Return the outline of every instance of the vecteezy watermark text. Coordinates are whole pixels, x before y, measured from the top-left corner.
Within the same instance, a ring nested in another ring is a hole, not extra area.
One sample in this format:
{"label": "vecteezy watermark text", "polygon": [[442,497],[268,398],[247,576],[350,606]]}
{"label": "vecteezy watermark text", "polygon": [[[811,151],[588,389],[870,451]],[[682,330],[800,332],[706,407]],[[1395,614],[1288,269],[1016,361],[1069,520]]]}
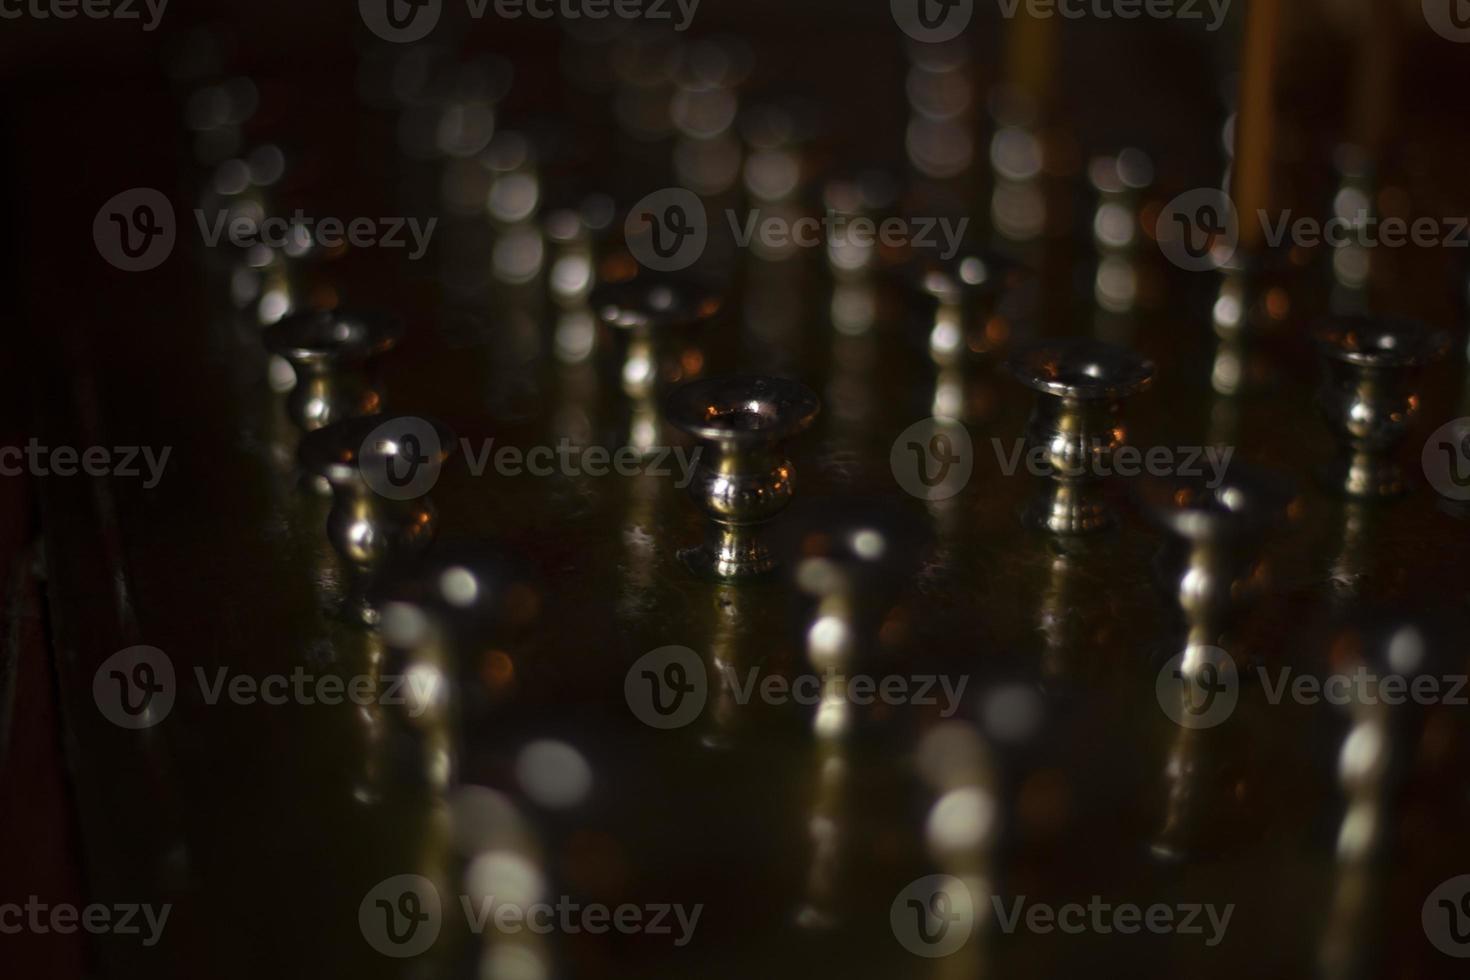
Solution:
{"label": "vecteezy watermark text", "polygon": [[276,249],[287,249],[294,246],[314,246],[329,249],[350,245],[355,248],[411,248],[406,257],[414,262],[425,254],[438,219],[431,217],[423,221],[413,217],[347,218],[307,216],[299,207],[290,218],[274,216],[256,220],[223,210],[211,214],[202,209],[194,209],[194,216],[203,243],[210,248],[218,247],[222,240],[237,248],[249,248],[260,243]]}
{"label": "vecteezy watermark text", "polygon": [[[1470,675],[1421,673],[1412,674],[1381,673],[1362,663],[1349,670],[1318,675],[1294,670],[1288,666],[1275,668],[1259,665],[1243,676],[1258,681],[1267,704],[1274,707],[1286,703],[1311,706],[1324,703],[1337,707],[1419,705],[1465,706],[1470,703]],[[1243,677],[1230,653],[1218,647],[1199,645],[1177,654],[1160,671],[1156,680],[1156,692],[1161,708],[1178,726],[1193,729],[1209,729],[1228,721],[1238,704]],[[1395,638],[1412,657],[1423,640],[1407,631]]]}
{"label": "vecteezy watermark text", "polygon": [[[1007,442],[999,438],[990,439],[998,471],[1009,478],[1023,469],[1035,478],[1133,478],[1145,475],[1160,477],[1174,476],[1200,480],[1210,489],[1217,489],[1225,481],[1236,450],[1228,446],[1162,446],[1140,447],[1125,445],[1106,451],[1100,442],[1077,454],[1074,463],[1058,467],[1046,446],[1029,446],[1024,438]],[[965,424],[955,419],[937,417],[918,421],[899,434],[890,449],[890,467],[897,483],[912,496],[933,502],[950,499],[965,489],[975,470],[976,450]]]}
{"label": "vecteezy watermark text", "polygon": [[[291,672],[256,675],[233,672],[228,666],[211,670],[196,665],[192,673],[202,703],[212,706],[225,702],[243,706],[319,705],[402,706],[410,717],[418,717],[445,700],[448,691],[444,680],[436,669],[410,670],[402,674],[314,674],[297,665]],[[169,715],[178,693],[173,661],[157,647],[133,646],[113,654],[94,672],[93,697],[105,718],[126,729],[149,728],[162,722]]]}
{"label": "vecteezy watermark text", "polygon": [[546,477],[559,474],[570,477],[603,477],[613,473],[626,477],[645,475],[656,477],[676,476],[675,485],[682,490],[691,482],[701,455],[699,446],[687,451],[684,447],[654,447],[648,450],[625,446],[611,451],[601,446],[581,446],[563,438],[556,446],[542,445],[526,448],[504,445],[496,448],[494,438],[486,438],[477,449],[469,439],[459,440],[471,476],[481,477],[491,466],[499,476],[516,477],[525,474],[536,477]]}
{"label": "vecteezy watermark text", "polygon": [[[703,911],[703,904],[688,906],[676,903],[620,904],[582,903],[564,895],[552,900],[525,897],[509,899],[492,895],[459,895],[458,901],[467,929],[478,936],[490,929],[503,934],[529,932],[538,935],[578,933],[671,936],[676,947],[688,945]],[[366,893],[359,907],[359,926],[366,941],[378,952],[397,958],[416,956],[431,948],[441,932],[445,916],[445,904],[433,882],[421,875],[405,874],[384,879]]]}
{"label": "vecteezy watermark text", "polygon": [[[1144,19],[1202,22],[1208,32],[1218,31],[1224,23],[1234,0],[994,0],[998,14],[1007,20],[1022,16],[1038,20],[1057,18],[1072,20],[1090,19],[1130,21]],[[977,0],[890,0],[890,9],[895,22],[912,39],[926,43],[943,43],[953,39],[966,30],[972,20]]]}
{"label": "vecteezy watermark text", "polygon": [[1075,466],[1057,467],[1052,464],[1048,450],[1043,446],[1028,447],[1025,440],[1014,440],[1008,451],[1002,439],[992,438],[992,444],[1001,473],[1011,477],[1023,466],[1033,476],[1048,478],[1059,476],[1073,478],[1088,476],[1103,478],[1114,476],[1130,478],[1146,474],[1155,477],[1178,476],[1190,478],[1204,478],[1208,489],[1217,489],[1224,481],[1235,452],[1235,447],[1215,446],[1175,447],[1156,446],[1145,448],[1124,445],[1108,453],[1092,452],[1081,454]]}
{"label": "vecteezy watermark text", "polygon": [[39,896],[29,895],[24,905],[15,902],[0,904],[0,934],[12,935],[24,932],[35,934],[73,934],[79,930],[96,935],[142,936],[141,945],[152,948],[158,943],[173,906],[167,902],[156,908],[151,904],[123,903],[112,905],[94,903],[79,907],[68,903],[49,904],[40,900]]}
{"label": "vecteezy watermark text", "polygon": [[626,903],[611,907],[598,903],[580,904],[567,896],[559,896],[554,903],[544,901],[527,903],[497,901],[492,895],[474,899],[469,896],[460,896],[461,905],[471,930],[479,935],[492,926],[496,932],[514,934],[525,931],[540,935],[553,933],[576,934],[582,932],[597,934],[613,931],[624,934],[676,935],[672,944],[681,948],[689,943],[703,910],[703,904],[692,905],[654,903],[644,906]]}
{"label": "vecteezy watermark text", "polygon": [[[644,21],[653,24],[669,24],[675,32],[684,32],[691,25],[701,0],[464,0],[465,11],[472,20],[480,21],[491,15],[501,20],[514,21],[526,18],[538,20],[558,19],[568,21],[620,19]],[[363,22],[378,38],[395,43],[411,43],[427,36],[436,27],[444,8],[444,0],[359,0],[358,7]]]}
{"label": "vecteezy watermark text", "polygon": [[1205,31],[1216,32],[1223,26],[1234,0],[995,0],[1003,18],[1013,19],[1020,13],[1031,19],[1102,20],[1118,20],[1129,21],[1143,19],[1204,22]]}
{"label": "vecteezy watermark text", "polygon": [[1470,249],[1470,216],[1379,217],[1366,207],[1347,208],[1324,219],[1286,209],[1276,213],[1261,208],[1248,217],[1240,214],[1229,196],[1216,188],[1198,188],[1176,196],[1161,212],[1154,231],[1162,251],[1173,264],[1190,271],[1209,271],[1231,263],[1240,241],[1242,223],[1247,220],[1258,223],[1264,240],[1270,247],[1392,249],[1408,247]]}
{"label": "vecteezy watermark text", "polygon": [[89,447],[84,449],[68,446],[48,447],[40,444],[37,438],[31,436],[25,447],[11,446],[0,448],[0,476],[17,476],[25,474],[41,477],[69,477],[80,473],[90,476],[106,476],[134,478],[144,475],[138,466],[140,458],[147,470],[142,486],[151,490],[159,484],[173,447],[162,447],[159,451],[147,446]]}
{"label": "vecteezy watermark text", "polygon": [[682,32],[688,29],[699,7],[700,0],[465,0],[471,16],[478,19],[491,9],[498,18],[514,20],[524,17],[541,20],[560,19],[572,21],[583,19],[602,20],[610,18],[659,22],[671,22],[674,30]]}
{"label": "vecteezy watermark text", "polygon": [[1461,216],[1442,219],[1427,217],[1409,219],[1397,217],[1379,218],[1364,208],[1348,216],[1336,215],[1324,221],[1308,216],[1298,216],[1288,208],[1274,219],[1265,211],[1257,213],[1268,243],[1273,249],[1286,243],[1305,248],[1314,248],[1324,244],[1330,247],[1353,245],[1368,248],[1400,248],[1408,246],[1458,248],[1470,248],[1470,218]]}
{"label": "vecteezy watermark text", "polygon": [[1324,702],[1336,706],[1362,705],[1369,706],[1381,705],[1395,706],[1411,703],[1423,706],[1434,705],[1465,706],[1468,702],[1465,692],[1470,677],[1463,675],[1436,676],[1425,674],[1409,677],[1396,674],[1380,675],[1362,664],[1349,673],[1333,673],[1324,677],[1302,673],[1294,674],[1290,667],[1281,667],[1272,674],[1266,667],[1258,667],[1258,674],[1268,702],[1277,705],[1288,699],[1295,703],[1310,705]]}
{"label": "vecteezy watermark text", "polygon": [[[1234,903],[1221,907],[1203,903],[1153,903],[1146,906],[1127,902],[1113,902],[1094,894],[1088,902],[1067,902],[1059,905],[1032,901],[1026,895],[1007,897],[989,895],[987,905],[1001,931],[1008,935],[1021,930],[1041,935],[1060,933],[1067,935],[1096,934],[1100,935],[1169,934],[1202,938],[1205,946],[1213,949],[1223,941],[1234,912]],[[986,912],[984,906],[965,881],[949,875],[938,874],[916,879],[899,892],[890,907],[890,925],[897,940],[909,951],[928,959],[949,956],[964,946]]]}
{"label": "vecteezy watermark text", "polygon": [[[825,247],[835,250],[886,248],[908,248],[933,251],[942,259],[951,259],[960,249],[970,218],[892,216],[880,219],[830,210],[820,215],[767,212],[758,208],[743,214],[734,209],[725,209],[724,218],[735,245],[741,248],[759,247],[777,253],[792,249]],[[629,209],[623,226],[628,250],[641,265],[653,271],[672,272],[690,268],[703,254],[710,235],[710,217],[700,197],[686,188],[664,188],[643,197]]]}
{"label": "vecteezy watermark text", "polygon": [[[349,245],[355,248],[407,249],[410,261],[423,257],[439,219],[432,217],[422,220],[408,216],[356,217],[309,216],[299,208],[290,216],[250,217],[224,208],[213,212],[194,208],[193,215],[203,245],[211,249],[224,245],[245,249],[261,244],[280,250],[316,248],[333,249]],[[178,237],[177,219],[171,200],[156,188],[138,187],[119,192],[103,204],[93,218],[93,239],[101,257],[114,267],[128,272],[146,271],[158,267],[171,255]]]}
{"label": "vecteezy watermark text", "polygon": [[771,674],[762,676],[758,667],[751,667],[741,674],[729,663],[721,663],[719,668],[724,686],[731,692],[736,703],[743,706],[758,697],[762,703],[773,705],[792,703],[812,707],[831,697],[840,698],[860,707],[880,703],[891,706],[910,704],[921,706],[941,706],[940,717],[951,718],[957,710],[970,678],[963,676],[956,682],[947,675],[887,675],[880,677],[864,674],[842,674],[835,672],[798,675],[792,678]]}
{"label": "vecteezy watermark text", "polygon": [[195,667],[193,673],[204,703],[214,706],[222,701],[244,706],[262,704],[273,706],[292,704],[307,706],[319,704],[333,706],[342,704],[404,706],[411,717],[419,717],[441,698],[445,691],[445,682],[436,670],[387,675],[361,675],[312,674],[298,666],[288,674],[277,673],[260,676],[230,672],[228,667],[216,668],[211,675],[203,667]]}
{"label": "vecteezy watermark text", "polygon": [[1061,933],[1071,935],[1093,933],[1105,935],[1115,933],[1127,935],[1141,932],[1203,937],[1205,946],[1213,948],[1223,940],[1235,908],[1233,903],[1218,909],[1214,904],[1183,903],[1176,905],[1158,903],[1142,906],[1132,903],[1111,903],[1094,894],[1086,905],[1079,903],[1051,904],[1028,902],[1027,896],[1019,896],[1007,903],[999,896],[991,896],[991,904],[1002,933],[1011,934],[1021,929],[1038,934]]}
{"label": "vecteezy watermark text", "polygon": [[39,20],[70,20],[79,16],[94,20],[142,21],[142,30],[149,33],[157,28],[170,0],[0,0],[0,19],[13,20],[24,18]]}
{"label": "vecteezy watermark text", "polygon": [[[572,478],[618,476],[676,477],[677,487],[688,487],[701,458],[701,449],[663,446],[610,448],[577,444],[563,437],[557,444],[525,447],[497,444],[493,436],[477,443],[462,437],[456,447],[463,455],[470,477],[479,478],[490,472],[506,477],[548,477],[558,474]],[[445,458],[453,454],[451,448],[443,446],[440,431],[426,420],[415,416],[392,416],[374,429],[364,440],[360,466],[363,480],[373,492],[388,499],[405,500],[423,496],[432,490],[441,475]],[[378,447],[392,447],[392,451],[378,451]]]}
{"label": "vecteezy watermark text", "polygon": [[820,247],[870,249],[880,244],[888,248],[936,249],[940,258],[947,261],[959,252],[970,218],[964,217],[953,221],[949,218],[919,217],[908,219],[890,217],[877,221],[869,217],[828,212],[820,216],[805,216],[794,219],[753,210],[742,218],[734,209],[726,210],[726,218],[736,245],[748,249],[756,239],[766,248],[780,250],[793,245],[800,248]]}
{"label": "vecteezy watermark text", "polygon": [[[953,717],[961,703],[970,678],[931,674],[877,676],[829,671],[788,676],[762,673],[755,665],[743,671],[723,662],[718,667],[721,687],[731,703],[743,707],[755,700],[768,705],[796,704],[812,708],[836,699],[858,707],[876,705],[938,707],[941,718]],[[655,649],[636,660],[624,677],[624,696],[633,714],[646,724],[659,729],[678,729],[695,721],[703,711],[711,693],[705,664],[695,651],[678,645]]]}

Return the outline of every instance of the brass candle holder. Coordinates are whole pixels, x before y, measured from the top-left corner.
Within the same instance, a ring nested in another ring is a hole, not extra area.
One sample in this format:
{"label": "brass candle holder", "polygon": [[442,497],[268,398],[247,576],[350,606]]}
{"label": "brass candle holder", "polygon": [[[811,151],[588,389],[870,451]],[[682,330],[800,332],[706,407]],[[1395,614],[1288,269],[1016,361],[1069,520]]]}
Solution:
{"label": "brass candle holder", "polygon": [[343,420],[310,433],[301,442],[299,457],[304,471],[327,482],[333,494],[325,531],[332,547],[354,570],[346,611],[349,616],[371,623],[375,617],[364,597],[370,581],[384,566],[420,555],[432,541],[437,529],[437,511],[428,495],[454,444],[454,434],[440,422],[413,416],[366,416]]}
{"label": "brass candle holder", "polygon": [[392,315],[362,312],[332,311],[297,313],[283,318],[263,331],[263,341],[268,351],[285,359],[293,369],[297,381],[287,398],[287,412],[293,424],[306,433],[346,418],[379,412],[382,394],[367,370],[367,361],[396,347],[404,332],[402,321]]}
{"label": "brass candle holder", "polygon": [[593,290],[590,300],[592,308],[602,323],[628,334],[621,370],[621,384],[632,411],[626,444],[646,454],[659,444],[657,397],[661,349],[672,331],[706,322],[718,314],[722,305],[721,297],[714,289],[693,279],[667,276],[642,276],[625,280],[601,283]]}
{"label": "brass candle holder", "polygon": [[1328,319],[1317,328],[1316,336],[1327,370],[1318,398],[1319,407],[1339,444],[1338,454],[1322,474],[1329,487],[1352,498],[1383,499],[1403,494],[1410,486],[1395,453],[1420,409],[1418,386],[1422,369],[1448,351],[1449,334],[1413,319],[1375,316],[1345,316]]}
{"label": "brass candle holder", "polygon": [[680,557],[697,573],[720,579],[744,579],[763,575],[775,569],[776,561],[759,530],[784,509],[793,497],[792,467],[784,452],[783,443],[811,426],[821,407],[817,395],[799,382],[765,376],[738,376],[694,381],[673,391],[665,411],[670,424],[700,440],[700,459],[689,489],[691,497],[712,523],[706,545],[682,552]]}
{"label": "brass candle holder", "polygon": [[1125,399],[1152,386],[1155,365],[1130,351],[1093,340],[1067,340],[1026,347],[1014,352],[1007,365],[1011,375],[1040,394],[1026,431],[1028,448],[1042,447],[1050,474],[1045,490],[1029,504],[1024,517],[1029,525],[1060,535],[1082,535],[1110,527],[1114,519],[1102,493],[1102,475],[1110,470],[1114,453],[1126,443],[1126,431],[1122,419],[1122,406]]}

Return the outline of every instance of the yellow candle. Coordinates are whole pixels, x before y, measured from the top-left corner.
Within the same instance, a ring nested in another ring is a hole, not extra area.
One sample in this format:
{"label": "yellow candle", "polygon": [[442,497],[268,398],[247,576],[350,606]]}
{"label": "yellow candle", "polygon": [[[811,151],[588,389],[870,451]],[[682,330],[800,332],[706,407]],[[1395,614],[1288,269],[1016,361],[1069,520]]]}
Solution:
{"label": "yellow candle", "polygon": [[1275,88],[1277,55],[1281,29],[1281,0],[1251,0],[1246,18],[1239,112],[1236,122],[1236,149],[1232,182],[1232,193],[1239,215],[1241,250],[1258,251],[1264,239],[1264,229],[1258,215],[1269,207],[1271,199],[1271,172],[1275,118]]}

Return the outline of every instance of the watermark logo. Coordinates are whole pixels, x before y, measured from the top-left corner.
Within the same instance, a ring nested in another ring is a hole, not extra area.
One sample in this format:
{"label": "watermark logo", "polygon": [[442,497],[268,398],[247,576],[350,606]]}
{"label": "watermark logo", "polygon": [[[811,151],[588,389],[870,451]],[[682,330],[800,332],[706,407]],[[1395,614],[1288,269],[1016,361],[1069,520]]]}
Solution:
{"label": "watermark logo", "polygon": [[176,697],[175,673],[171,660],[162,650],[152,646],[138,645],[119,651],[106,659],[94,674],[93,687],[94,700],[103,716],[120,727],[133,730],[149,728],[162,722],[170,713]]}
{"label": "watermark logo", "polygon": [[967,943],[976,925],[977,913],[972,892],[962,880],[948,875],[931,875],[912,882],[899,893],[890,907],[890,925],[896,939],[908,951],[924,958],[942,958],[955,953]]}
{"label": "watermark logo", "polygon": [[911,38],[922,43],[943,43],[955,39],[969,26],[974,14],[974,0],[890,0],[890,7],[893,18],[902,31]]}
{"label": "watermark logo", "polygon": [[708,243],[709,226],[707,213],[701,199],[691,191],[677,187],[658,190],[640,199],[630,210],[624,223],[625,239],[629,251],[641,265],[653,271],[672,272],[689,268],[701,257]]}
{"label": "watermark logo", "polygon": [[370,890],[360,903],[358,915],[359,927],[365,939],[376,951],[390,957],[405,958],[419,955],[429,949],[437,939],[442,926],[442,906],[438,891],[432,882],[420,875],[404,874],[385,879]]}
{"label": "watermark logo", "polygon": [[1188,271],[1210,271],[1227,264],[1234,255],[1239,241],[1239,219],[1233,201],[1219,189],[1199,188],[1178,195],[1161,210],[1155,229],[1157,241],[1166,258],[1175,265]]}
{"label": "watermark logo", "polygon": [[1470,43],[1470,3],[1465,0],[1422,0],[1422,6],[1425,19],[1431,28],[1442,37],[1455,43]]}
{"label": "watermark logo", "polygon": [[358,0],[359,13],[364,23],[373,34],[390,43],[410,43],[423,39],[435,28],[442,13],[442,0]]}
{"label": "watermark logo", "polygon": [[1426,478],[1434,490],[1442,496],[1453,501],[1470,501],[1470,417],[1463,417],[1447,423],[1436,430],[1425,443],[1421,460]]}
{"label": "watermark logo", "polygon": [[1441,952],[1454,958],[1470,958],[1470,875],[1461,875],[1443,882],[1427,898],[1422,908],[1421,919],[1424,930],[1431,943]]}
{"label": "watermark logo", "polygon": [[104,260],[120,270],[134,272],[151,270],[164,262],[172,252],[177,234],[174,210],[171,203],[163,193],[153,188],[137,187],[116,194],[101,206],[94,219],[93,236],[96,247]]}
{"label": "watermark logo", "polygon": [[388,420],[371,431],[362,444],[359,455],[359,466],[365,482],[377,494],[391,500],[412,500],[426,495],[437,482],[442,468],[443,451],[438,430],[432,423],[415,416],[399,416]]}
{"label": "watermark logo", "polygon": [[634,663],[625,676],[624,694],[631,711],[639,720],[653,728],[666,730],[684,727],[699,718],[707,702],[708,688],[706,668],[698,654],[686,647],[666,646],[645,654]]}
{"label": "watermark logo", "polygon": [[1156,681],[1156,693],[1160,706],[1169,718],[1183,728],[1198,730],[1213,728],[1225,722],[1233,714],[1239,698],[1240,680],[1235,662],[1225,650],[1210,646],[1198,646],[1189,648],[1170,659],[1159,672]]}
{"label": "watermark logo", "polygon": [[933,502],[947,500],[957,495],[968,485],[974,470],[974,449],[968,430],[961,422],[951,418],[936,417],[922,420],[908,427],[894,441],[890,454],[890,467],[899,486],[914,497]]}

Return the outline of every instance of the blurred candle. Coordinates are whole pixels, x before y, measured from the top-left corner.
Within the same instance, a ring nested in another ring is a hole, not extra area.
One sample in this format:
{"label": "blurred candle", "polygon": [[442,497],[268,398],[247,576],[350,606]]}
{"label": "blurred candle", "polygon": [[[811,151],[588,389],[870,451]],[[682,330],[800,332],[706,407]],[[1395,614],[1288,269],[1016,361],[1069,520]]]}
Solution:
{"label": "blurred candle", "polygon": [[1054,70],[1055,29],[1053,17],[1037,17],[1026,14],[1024,4],[1011,23],[1007,48],[1007,76],[1012,86],[1024,94],[1038,111],[1043,111]]}
{"label": "blurred candle", "polygon": [[1399,41],[1401,30],[1401,14],[1394,0],[1362,0],[1362,16],[1359,21],[1358,70],[1352,73],[1356,85],[1353,94],[1353,141],[1367,151],[1371,160],[1376,163],[1383,146],[1397,94],[1396,78],[1398,69]]}
{"label": "blurred candle", "polygon": [[1232,179],[1232,194],[1239,216],[1240,248],[1247,252],[1258,251],[1263,243],[1264,229],[1258,215],[1269,207],[1271,198],[1271,174],[1275,121],[1275,84],[1281,20],[1282,0],[1252,0],[1247,11],[1241,77],[1240,110],[1236,128],[1235,170]]}

